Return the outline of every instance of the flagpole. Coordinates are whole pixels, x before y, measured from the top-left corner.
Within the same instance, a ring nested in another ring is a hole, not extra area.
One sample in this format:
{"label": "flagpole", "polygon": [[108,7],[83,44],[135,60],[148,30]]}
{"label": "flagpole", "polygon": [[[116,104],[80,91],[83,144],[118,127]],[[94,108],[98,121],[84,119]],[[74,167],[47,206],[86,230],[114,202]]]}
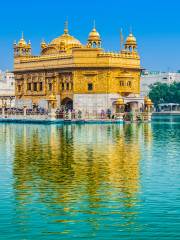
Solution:
{"label": "flagpole", "polygon": [[123,32],[121,27],[120,36],[120,52],[123,48],[123,43],[124,41],[123,36]]}

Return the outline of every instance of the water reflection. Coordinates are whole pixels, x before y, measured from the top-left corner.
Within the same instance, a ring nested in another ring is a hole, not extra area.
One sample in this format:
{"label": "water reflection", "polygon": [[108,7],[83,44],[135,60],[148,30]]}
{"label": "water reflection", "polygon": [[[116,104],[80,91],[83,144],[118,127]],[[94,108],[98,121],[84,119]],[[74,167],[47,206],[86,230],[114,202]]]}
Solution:
{"label": "water reflection", "polygon": [[140,146],[143,141],[150,145],[152,138],[151,127],[148,123],[147,125],[81,125],[54,126],[19,125],[14,129],[15,143],[13,173],[14,177],[14,189],[16,205],[16,213],[14,221],[22,235],[27,237],[28,233],[32,230],[39,234],[48,234],[55,239],[59,234],[66,235],[66,239],[72,235],[93,237],[98,235],[100,231],[112,231],[113,228],[117,228],[119,235],[123,228],[129,231],[133,228],[139,228],[138,224],[136,220],[138,215],[138,195],[140,191]]}

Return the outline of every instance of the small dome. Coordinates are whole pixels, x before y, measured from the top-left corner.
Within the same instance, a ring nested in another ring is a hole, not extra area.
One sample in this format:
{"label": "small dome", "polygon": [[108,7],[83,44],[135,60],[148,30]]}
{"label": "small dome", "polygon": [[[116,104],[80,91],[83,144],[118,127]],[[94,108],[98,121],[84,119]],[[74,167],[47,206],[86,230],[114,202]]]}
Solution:
{"label": "small dome", "polygon": [[53,94],[52,94],[48,97],[48,101],[56,101],[56,96]]}
{"label": "small dome", "polygon": [[24,38],[24,33],[22,31],[22,36],[18,43],[19,46],[23,46],[27,45],[27,43]]}
{"label": "small dome", "polygon": [[145,105],[147,105],[152,106],[153,104],[150,98],[149,97],[145,97],[144,100]]}
{"label": "small dome", "polygon": [[124,105],[124,101],[122,97],[120,97],[115,103],[115,105]]}
{"label": "small dome", "polygon": [[47,47],[47,45],[45,41],[43,39],[41,43],[41,48],[43,49]]}
{"label": "small dome", "polygon": [[130,33],[126,40],[126,44],[129,45],[136,45],[137,44],[136,39],[133,35],[134,34]]}
{"label": "small dome", "polygon": [[91,41],[99,41],[100,39],[100,35],[97,31],[95,27],[94,27],[90,33],[89,34],[88,40]]}
{"label": "small dome", "polygon": [[18,45],[22,46],[27,45],[26,40],[25,42],[24,38],[21,38],[18,43]]}

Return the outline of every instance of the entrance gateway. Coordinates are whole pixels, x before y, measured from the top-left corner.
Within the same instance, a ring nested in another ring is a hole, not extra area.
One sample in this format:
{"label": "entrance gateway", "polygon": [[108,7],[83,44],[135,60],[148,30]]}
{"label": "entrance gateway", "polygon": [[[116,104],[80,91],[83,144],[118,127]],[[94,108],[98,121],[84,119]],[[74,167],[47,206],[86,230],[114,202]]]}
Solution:
{"label": "entrance gateway", "polygon": [[63,99],[61,103],[61,107],[66,110],[72,110],[73,108],[73,100],[71,98],[67,97]]}

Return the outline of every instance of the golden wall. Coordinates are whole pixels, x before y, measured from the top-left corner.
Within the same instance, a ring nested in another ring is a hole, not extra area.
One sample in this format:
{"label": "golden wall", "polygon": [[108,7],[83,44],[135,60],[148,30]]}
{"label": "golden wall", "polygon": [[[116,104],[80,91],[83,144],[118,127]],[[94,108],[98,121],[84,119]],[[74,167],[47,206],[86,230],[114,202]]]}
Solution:
{"label": "golden wall", "polygon": [[[79,49],[73,49],[71,54],[42,56],[15,57],[14,68],[16,84],[16,95],[17,99],[33,99],[36,103],[40,99],[47,99],[50,94],[61,95],[61,99],[68,97],[73,99],[73,94],[78,94],[119,93],[123,96],[127,96],[132,93],[136,94],[140,94],[140,60],[139,56],[136,52],[128,53],[106,53],[99,49],[94,49],[83,48]],[[88,84],[92,84],[92,89],[88,91]]]}
{"label": "golden wall", "polygon": [[[94,93],[121,93],[123,94],[128,93],[126,94],[134,93],[138,94],[140,91],[140,71],[131,71],[115,69],[99,69],[97,70],[91,70],[87,71],[79,70],[74,71],[74,76],[73,80],[74,88],[74,93],[79,94]],[[88,83],[92,83],[94,88],[90,91],[88,91]]]}

